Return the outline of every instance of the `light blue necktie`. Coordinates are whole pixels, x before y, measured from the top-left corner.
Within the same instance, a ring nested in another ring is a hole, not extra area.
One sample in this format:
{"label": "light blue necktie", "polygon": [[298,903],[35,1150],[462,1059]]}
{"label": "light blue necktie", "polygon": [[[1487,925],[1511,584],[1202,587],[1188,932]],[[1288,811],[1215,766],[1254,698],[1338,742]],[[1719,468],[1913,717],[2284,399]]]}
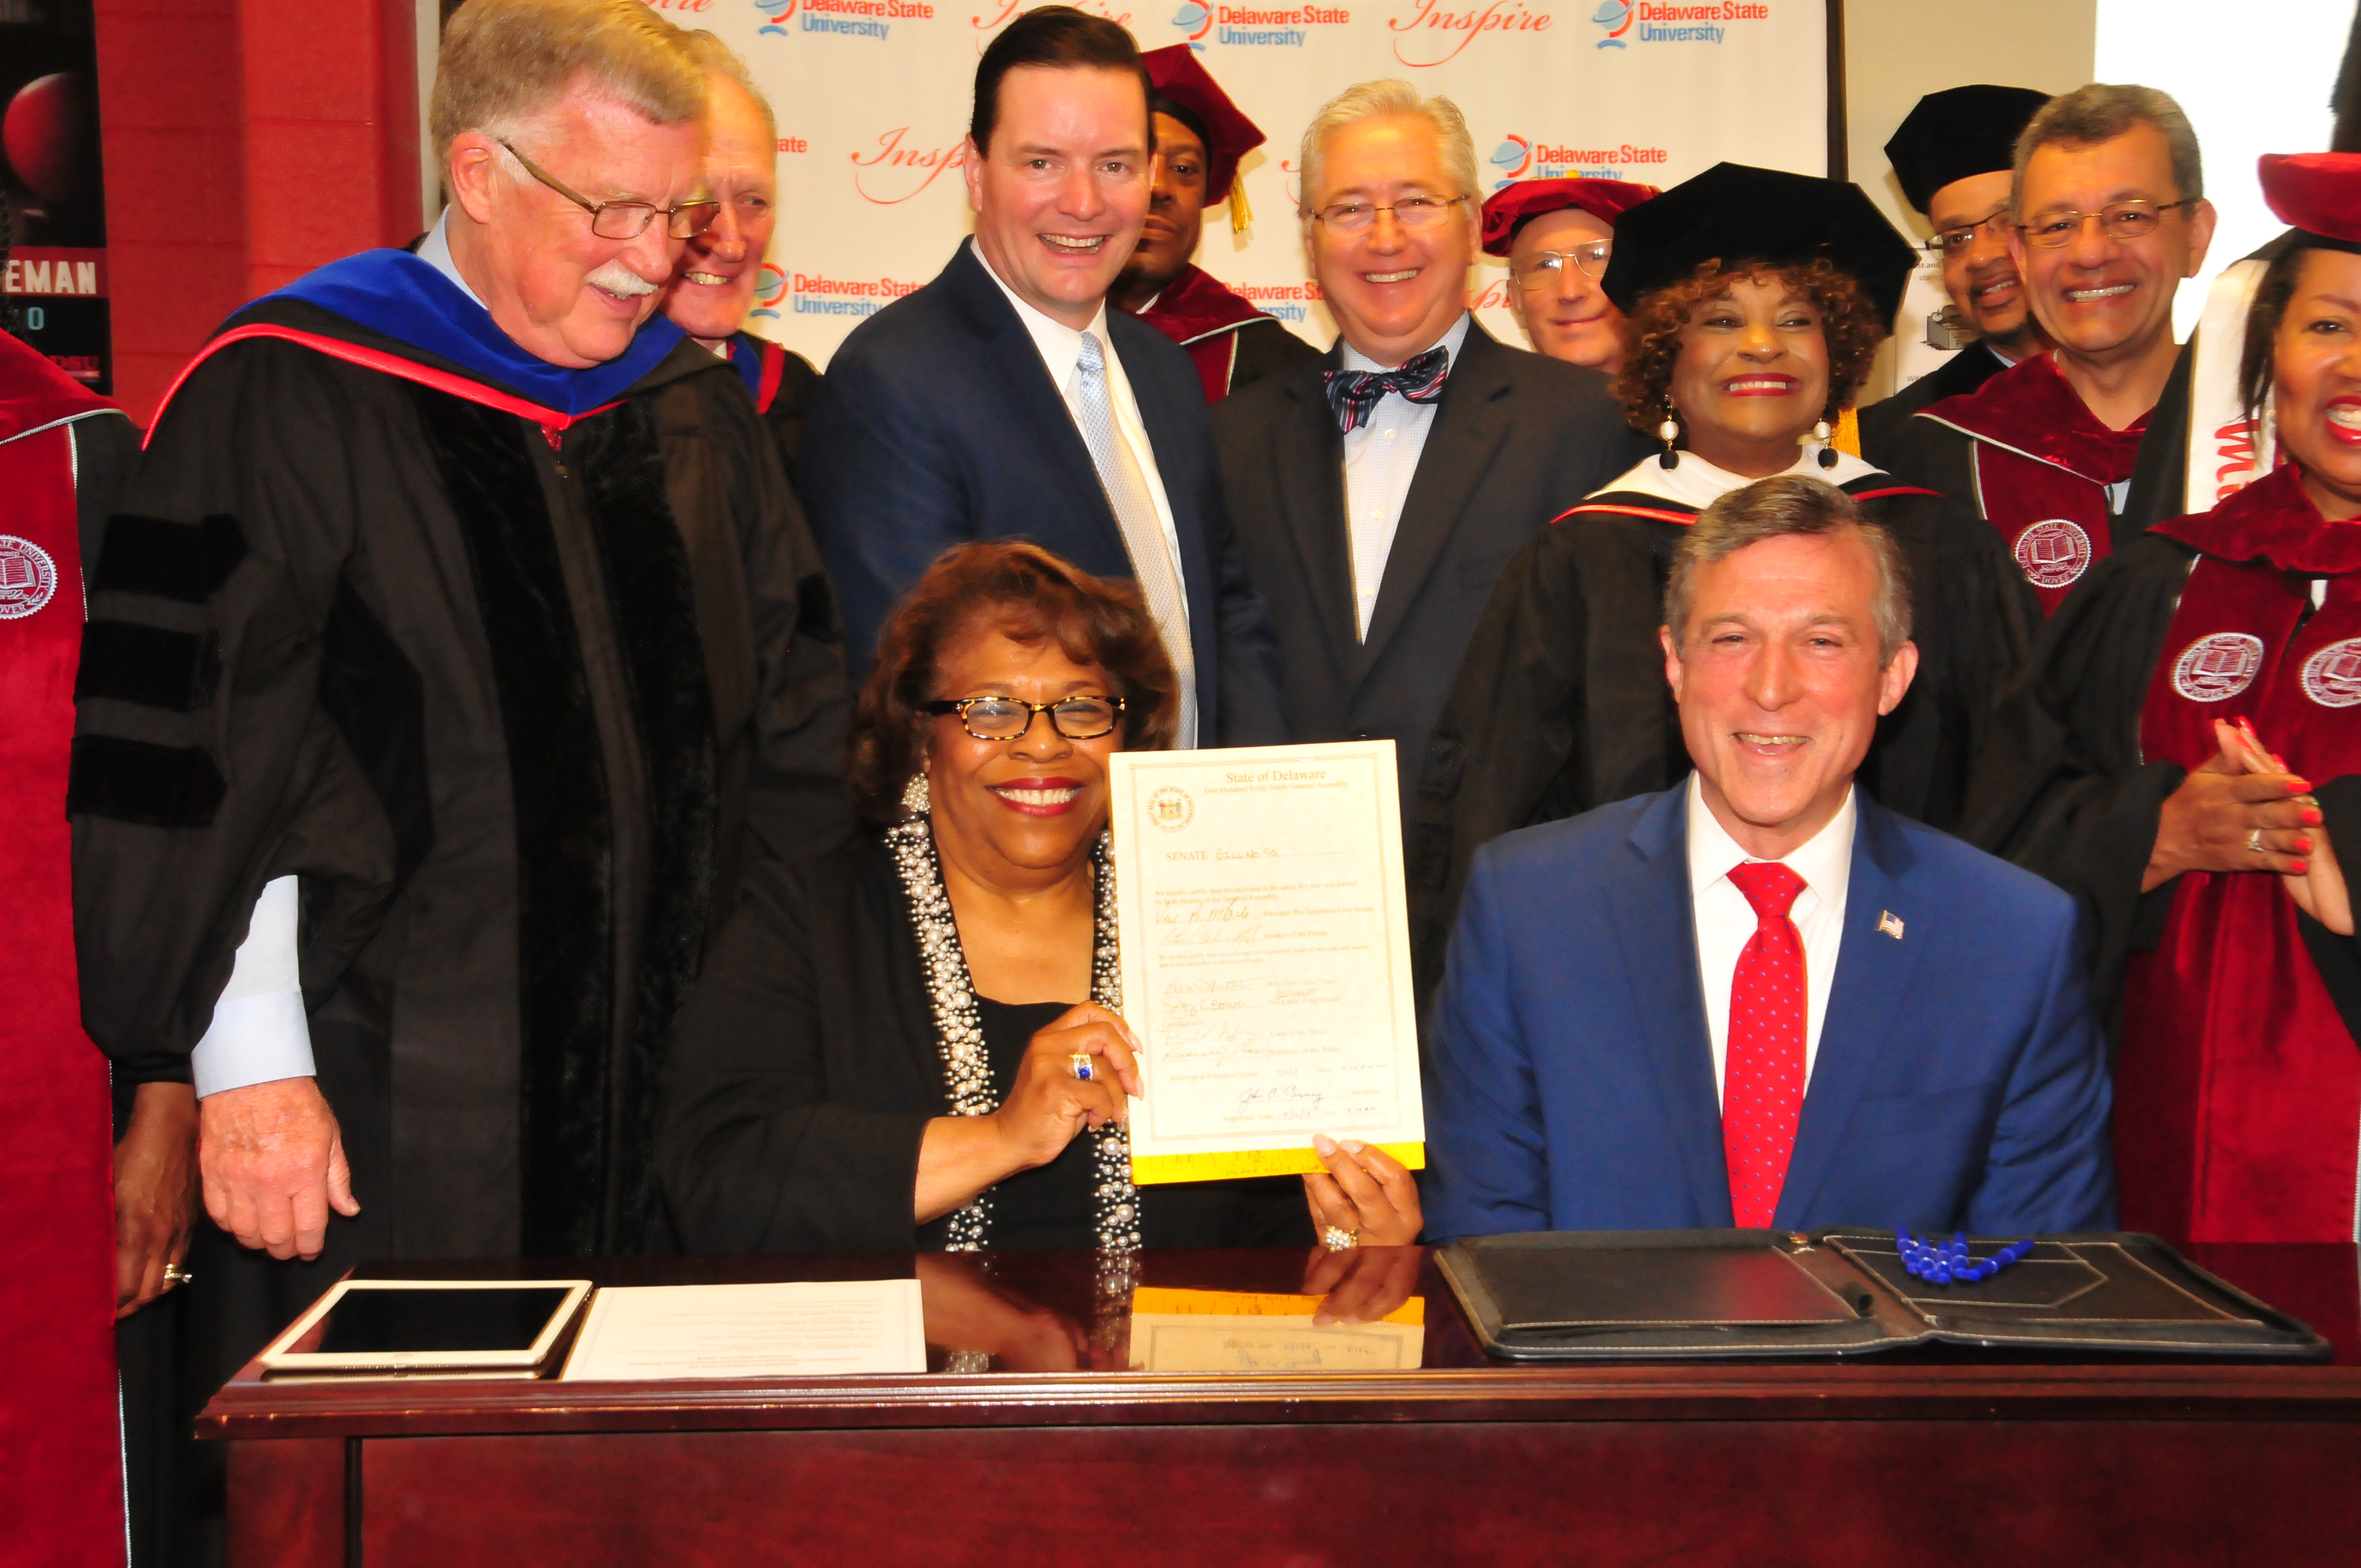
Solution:
{"label": "light blue necktie", "polygon": [[1125,542],[1137,584],[1176,672],[1180,688],[1180,724],[1175,745],[1185,750],[1196,745],[1198,720],[1193,654],[1181,576],[1143,470],[1114,419],[1103,346],[1093,333],[1083,332],[1077,368],[1081,430]]}

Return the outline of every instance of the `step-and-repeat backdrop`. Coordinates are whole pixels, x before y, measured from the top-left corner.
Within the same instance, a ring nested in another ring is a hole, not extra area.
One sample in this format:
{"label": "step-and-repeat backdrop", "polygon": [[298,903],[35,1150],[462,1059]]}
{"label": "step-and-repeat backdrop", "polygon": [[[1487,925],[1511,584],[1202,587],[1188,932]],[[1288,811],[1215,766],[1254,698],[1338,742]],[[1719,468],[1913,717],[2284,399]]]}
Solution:
{"label": "step-and-repeat backdrop", "polygon": [[[1288,7],[1271,0],[1089,0],[1086,7],[1125,24],[1146,49],[1185,41],[1269,138],[1240,169],[1257,221],[1233,235],[1224,209],[1209,210],[1199,264],[1324,348],[1334,332],[1309,276],[1295,214],[1297,151],[1302,128],[1323,102],[1354,82],[1393,76],[1452,99],[1467,117],[1487,191],[1514,180],[1576,173],[1670,185],[1725,159],[1819,175],[1827,171],[1828,27],[1825,0],[1356,0]],[[994,34],[1027,6],[1019,0],[653,0],[676,23],[712,29],[747,59],[778,114],[781,218],[751,328],[822,362],[860,320],[934,277],[972,226],[960,166],[977,59]],[[1509,341],[1522,342],[1505,307],[1505,270],[1488,258],[1472,280],[1488,327]]]}

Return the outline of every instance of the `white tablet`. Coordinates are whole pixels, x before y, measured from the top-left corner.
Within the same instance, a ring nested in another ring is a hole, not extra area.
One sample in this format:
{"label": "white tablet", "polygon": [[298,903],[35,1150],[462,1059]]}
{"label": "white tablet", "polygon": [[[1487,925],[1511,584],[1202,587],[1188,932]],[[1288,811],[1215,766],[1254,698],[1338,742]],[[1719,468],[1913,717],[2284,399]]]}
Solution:
{"label": "white tablet", "polygon": [[347,1279],[339,1282],[265,1349],[259,1362],[266,1374],[325,1373],[464,1373],[529,1376],[544,1365],[593,1288],[588,1280],[474,1280]]}

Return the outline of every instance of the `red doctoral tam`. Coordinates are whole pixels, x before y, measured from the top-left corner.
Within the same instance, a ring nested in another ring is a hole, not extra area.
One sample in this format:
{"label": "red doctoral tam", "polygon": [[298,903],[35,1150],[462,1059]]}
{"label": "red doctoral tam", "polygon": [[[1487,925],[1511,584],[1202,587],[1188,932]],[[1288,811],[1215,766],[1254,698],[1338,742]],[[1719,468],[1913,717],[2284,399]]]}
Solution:
{"label": "red doctoral tam", "polygon": [[1171,115],[1197,133],[1205,144],[1207,158],[1206,202],[1209,205],[1228,197],[1239,160],[1267,139],[1263,132],[1241,111],[1198,60],[1193,50],[1184,43],[1144,52],[1140,58],[1152,83],[1156,111]]}
{"label": "red doctoral tam", "polygon": [[1569,208],[1583,210],[1611,227],[1622,213],[1662,193],[1653,185],[1595,178],[1551,178],[1514,181],[1499,190],[1484,202],[1481,211],[1481,247],[1485,253],[1504,258],[1510,255],[1515,233],[1526,221],[1548,213]]}
{"label": "red doctoral tam", "polygon": [[2284,222],[2315,238],[2348,248],[2361,248],[2361,153],[2318,152],[2286,155],[2263,155],[2258,160],[2259,181],[2268,207]]}

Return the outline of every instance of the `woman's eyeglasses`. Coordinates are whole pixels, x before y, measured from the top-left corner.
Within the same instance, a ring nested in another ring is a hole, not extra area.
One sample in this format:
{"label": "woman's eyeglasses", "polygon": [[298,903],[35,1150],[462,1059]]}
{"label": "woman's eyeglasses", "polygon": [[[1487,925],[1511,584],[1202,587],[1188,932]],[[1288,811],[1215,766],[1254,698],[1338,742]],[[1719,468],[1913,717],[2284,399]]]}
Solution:
{"label": "woman's eyeglasses", "polygon": [[1117,726],[1126,703],[1121,697],[1093,696],[1071,697],[1049,703],[1036,704],[1007,696],[990,696],[932,701],[918,705],[918,711],[934,716],[957,715],[966,733],[978,740],[1011,741],[1027,734],[1037,716],[1047,713],[1057,734],[1070,740],[1091,740],[1108,734]]}

